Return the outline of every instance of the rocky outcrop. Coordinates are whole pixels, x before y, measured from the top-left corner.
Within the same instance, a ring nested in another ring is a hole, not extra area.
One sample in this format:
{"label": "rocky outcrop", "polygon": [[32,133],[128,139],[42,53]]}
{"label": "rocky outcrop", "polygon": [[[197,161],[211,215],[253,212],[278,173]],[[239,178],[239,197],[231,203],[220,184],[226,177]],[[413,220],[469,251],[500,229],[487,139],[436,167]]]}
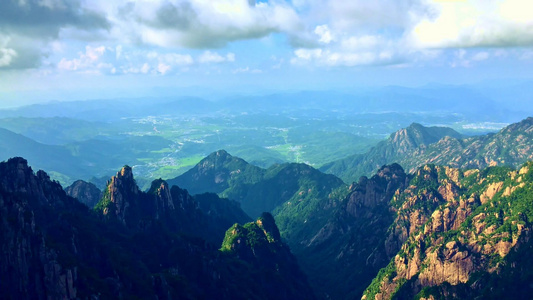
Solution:
{"label": "rocky outcrop", "polygon": [[101,210],[103,215],[116,220],[129,227],[135,226],[139,218],[138,214],[140,211],[140,198],[141,192],[134,181],[132,168],[126,165],[114,176],[108,181],[102,200],[97,204],[96,209]]}
{"label": "rocky outcrop", "polygon": [[[518,171],[510,171],[504,167],[473,172],[464,172],[442,167],[425,167],[420,170],[402,196],[402,204],[398,212],[398,216],[409,214],[424,215],[424,221],[409,229],[407,238],[396,255],[365,292],[364,299],[411,298],[423,291],[424,296],[428,287],[434,287],[435,296],[462,291],[466,293],[474,293],[482,288],[471,281],[474,274],[499,274],[504,266],[503,262],[512,251],[520,251],[521,244],[529,240],[530,222],[531,215],[524,208],[532,204],[530,194],[533,190],[533,177],[529,171],[530,162]],[[415,199],[421,194],[431,194],[435,192],[436,205],[417,205]],[[438,178],[435,185],[424,185],[416,178],[422,176],[426,179],[433,176],[421,172],[428,169]],[[406,234],[403,232],[387,239],[397,241],[405,238]],[[404,227],[406,223],[397,218],[392,226],[396,228]]]}
{"label": "rocky outcrop", "polygon": [[261,270],[264,276],[268,276],[277,281],[284,283],[276,289],[266,290],[267,294],[263,295],[268,299],[315,299],[307,282],[306,276],[302,273],[294,257],[286,244],[281,241],[280,234],[273,217],[270,213],[263,213],[257,221],[248,223],[242,225],[236,224],[227,230],[222,246],[221,251],[229,255],[235,256],[249,263],[251,268]]}

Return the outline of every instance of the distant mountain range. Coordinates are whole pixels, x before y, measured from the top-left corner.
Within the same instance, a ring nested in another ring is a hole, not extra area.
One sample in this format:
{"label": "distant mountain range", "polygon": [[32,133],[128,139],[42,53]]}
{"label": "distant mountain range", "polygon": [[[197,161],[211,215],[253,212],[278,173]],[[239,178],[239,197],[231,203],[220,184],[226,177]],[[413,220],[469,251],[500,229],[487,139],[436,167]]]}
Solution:
{"label": "distant mountain range", "polygon": [[450,128],[432,127],[425,127],[415,123],[408,127],[394,133],[386,140],[379,143],[367,153],[354,155],[325,165],[319,169],[323,172],[333,174],[341,178],[346,182],[353,182],[363,175],[368,176],[372,174],[384,164],[398,163],[410,172],[425,164],[432,163],[442,165],[447,165],[458,168],[483,168],[496,165],[506,165],[516,167],[533,158],[533,118],[530,117],[520,122],[512,124],[493,134],[470,137],[464,137]]}
{"label": "distant mountain range", "polygon": [[356,90],[342,92],[333,90],[319,91],[301,91],[244,96],[234,95],[211,101],[196,97],[187,96],[104,99],[72,102],[54,102],[30,105],[13,109],[0,110],[0,118],[21,117],[65,117],[93,121],[106,121],[116,118],[119,111],[122,117],[137,117],[150,115],[187,114],[222,112],[240,113],[245,112],[269,112],[278,113],[282,110],[309,114],[330,111],[345,112],[346,114],[376,112],[451,112],[469,115],[479,120],[506,121],[524,113],[533,113],[528,105],[531,95],[529,87],[531,82],[514,84],[513,88],[499,89],[494,85],[478,87],[472,86],[428,85],[424,87],[414,88],[398,86],[390,86],[375,88],[360,88]]}
{"label": "distant mountain range", "polygon": [[60,145],[43,144],[25,136],[0,127],[0,155],[5,159],[16,156],[22,156],[34,162],[37,169],[46,169],[56,180],[60,180],[64,183],[69,183],[79,178],[102,177],[124,164],[137,162],[138,158],[149,155],[153,151],[170,146],[171,142],[161,137],[155,136],[124,136],[114,140],[102,139],[91,139]]}

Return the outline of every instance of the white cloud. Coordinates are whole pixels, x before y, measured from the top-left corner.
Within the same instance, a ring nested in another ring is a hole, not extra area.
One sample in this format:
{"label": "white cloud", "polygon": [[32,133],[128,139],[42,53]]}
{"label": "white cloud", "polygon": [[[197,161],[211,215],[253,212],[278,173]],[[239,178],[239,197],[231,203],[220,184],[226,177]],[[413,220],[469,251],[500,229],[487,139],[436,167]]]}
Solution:
{"label": "white cloud", "polygon": [[123,49],[122,46],[123,45],[119,45],[115,47],[116,58],[117,60],[121,58]]}
{"label": "white cloud", "polygon": [[206,51],[202,53],[198,59],[199,63],[215,63],[230,62],[234,62],[235,60],[235,54],[233,53],[229,53],[225,55],[227,56],[223,56],[215,52],[210,51]]}
{"label": "white cloud", "polygon": [[165,1],[153,0],[141,0],[132,4],[128,3],[121,8],[122,16],[116,18],[116,24],[119,29],[117,34],[123,34],[132,41],[163,47],[206,48],[222,47],[233,41],[261,38],[275,32],[291,32],[298,26],[299,18],[297,14],[289,4],[279,1],[275,1],[267,3],[262,2],[251,5],[249,0],[219,0],[215,2],[204,0]]}
{"label": "white cloud", "polygon": [[293,52],[298,60],[309,60],[318,58],[322,57],[322,54],[323,50],[321,49],[298,49]]}
{"label": "white cloud", "polygon": [[525,0],[471,0],[467,1],[436,1],[432,3],[437,14],[432,18],[425,18],[419,21],[412,31],[412,38],[417,45],[424,48],[431,47],[437,48],[456,47],[512,47],[533,45],[533,2]]}
{"label": "white cloud", "polygon": [[525,51],[518,57],[522,60],[529,60],[533,59],[533,50],[527,50]]}
{"label": "white cloud", "polygon": [[491,57],[490,53],[486,51],[476,52],[472,54],[473,50],[458,49],[453,52],[453,58],[450,63],[450,66],[454,68],[459,67],[467,67],[465,68],[471,67],[477,62],[485,61]]}
{"label": "white cloud", "polygon": [[194,60],[191,55],[186,54],[170,53],[166,53],[168,54],[159,55],[159,61],[162,62],[172,65],[179,66],[185,66],[190,65],[194,63]]}
{"label": "white cloud", "polygon": [[65,58],[62,58],[58,65],[59,70],[63,70],[74,71],[92,69],[105,68],[109,65],[103,64],[96,64],[99,60],[104,54],[106,50],[105,46],[94,47],[87,45],[85,49],[85,53],[79,53],[79,58],[69,60]]}
{"label": "white cloud", "polygon": [[[10,54],[5,56],[3,69],[30,68],[38,67],[56,48],[60,44],[54,44],[61,36],[62,31],[66,29],[82,32],[96,32],[103,29],[108,30],[110,24],[104,15],[100,15],[86,8],[82,0],[33,0],[29,1],[0,1],[0,40],[2,36],[10,37],[6,48],[13,50],[17,53],[16,57]],[[5,63],[9,57],[9,64]]]}
{"label": "white cloud", "polygon": [[482,61],[488,59],[490,56],[491,55],[487,52],[477,52],[472,58],[472,60],[477,61]]}
{"label": "white cloud", "polygon": [[8,48],[0,48],[0,67],[4,67],[9,66],[14,59],[15,58],[16,58],[18,54],[17,53],[14,49]]}
{"label": "white cloud", "polygon": [[[268,39],[273,43],[266,47],[278,48],[285,38],[293,48],[288,50],[290,54],[284,61],[299,65],[310,64],[321,66],[344,66],[425,63],[430,60],[446,57],[456,66],[468,66],[480,61],[492,60],[503,56],[529,59],[526,51],[510,51],[500,55],[495,47],[502,49],[533,46],[533,1],[523,0],[383,0],[378,1],[358,0],[345,1],[335,0],[250,1],[246,0],[142,0],[123,2],[100,0],[40,0],[36,1],[21,1],[27,4],[20,6],[17,1],[0,1],[0,11],[5,11],[5,18],[0,18],[0,33],[11,40],[0,44],[0,68],[35,68],[41,63],[52,65],[56,63],[59,69],[80,71],[107,69],[112,63],[117,74],[131,72],[151,74],[168,74],[190,68],[201,68],[208,64],[235,62],[236,55],[220,49],[234,41]],[[83,53],[72,56],[71,47],[80,43],[106,45],[108,50],[85,49]],[[455,50],[472,47],[485,48],[463,54],[463,58],[452,54]],[[240,55],[243,45],[237,43],[234,51]],[[271,68],[281,68],[282,59]],[[234,67],[221,65],[228,73]],[[191,52],[187,49],[203,49],[203,52]],[[447,55],[442,57],[442,51],[447,51]]]}
{"label": "white cloud", "polygon": [[370,35],[364,35],[362,36],[353,36],[346,38],[341,41],[341,44],[344,49],[350,50],[371,49],[379,46],[384,43],[383,38],[378,36]]}
{"label": "white cloud", "polygon": [[318,35],[319,36],[319,40],[318,41],[325,44],[329,44],[333,39],[333,37],[330,30],[329,29],[328,25],[320,25],[315,28],[314,33]]}
{"label": "white cloud", "polygon": [[140,70],[141,73],[146,74],[149,72],[150,68],[151,67],[147,64],[149,63],[144,63]]}
{"label": "white cloud", "polygon": [[171,66],[169,65],[167,65],[163,63],[159,63],[157,67],[157,71],[162,74],[164,75],[171,70]]}
{"label": "white cloud", "polygon": [[252,69],[248,66],[244,68],[238,68],[233,70],[232,72],[233,74],[248,73],[255,74],[259,74],[263,73],[263,71],[259,69]]}
{"label": "white cloud", "polygon": [[397,63],[394,53],[386,51],[379,51],[375,52],[371,51],[357,52],[347,52],[316,49],[311,50],[307,49],[299,49],[294,52],[296,57],[291,60],[291,63],[296,64],[302,64],[313,63],[322,66],[353,66]]}

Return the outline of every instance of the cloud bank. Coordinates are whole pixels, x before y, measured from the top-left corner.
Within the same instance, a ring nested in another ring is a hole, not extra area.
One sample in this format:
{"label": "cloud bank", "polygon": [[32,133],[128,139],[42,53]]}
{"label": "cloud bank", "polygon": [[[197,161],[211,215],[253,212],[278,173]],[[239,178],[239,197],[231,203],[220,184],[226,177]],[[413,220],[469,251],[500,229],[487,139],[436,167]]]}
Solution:
{"label": "cloud bank", "polygon": [[[166,74],[202,65],[206,67],[221,64],[236,64],[239,53],[225,48],[243,41],[261,41],[273,36],[283,36],[274,47],[288,49],[286,59],[296,66],[311,65],[322,67],[343,67],[409,64],[434,59],[443,51],[468,50],[469,64],[456,63],[463,66],[497,57],[493,49],[525,48],[533,47],[533,2],[526,0],[404,0],[352,1],[330,0],[257,1],[251,0],[146,0],[130,1],[84,0],[2,0],[0,4],[0,69],[20,69],[37,68],[44,64],[65,72],[90,72],[114,74]],[[243,64],[230,69],[246,68]],[[528,57],[527,48],[521,56]],[[66,51],[56,51],[64,45]]]}

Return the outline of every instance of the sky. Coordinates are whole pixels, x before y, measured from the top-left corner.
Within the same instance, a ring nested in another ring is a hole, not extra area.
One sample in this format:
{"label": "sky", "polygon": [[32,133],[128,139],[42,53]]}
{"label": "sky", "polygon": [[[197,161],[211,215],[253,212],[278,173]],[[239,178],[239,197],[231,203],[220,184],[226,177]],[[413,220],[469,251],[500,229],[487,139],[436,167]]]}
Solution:
{"label": "sky", "polygon": [[268,1],[240,0],[149,0],[127,1],[93,0],[0,0],[0,108],[41,101],[146,96],[170,92],[188,94],[244,93],[281,90],[334,89],[392,85],[421,86],[428,84],[455,84],[533,79],[533,1],[529,0],[277,0]]}

